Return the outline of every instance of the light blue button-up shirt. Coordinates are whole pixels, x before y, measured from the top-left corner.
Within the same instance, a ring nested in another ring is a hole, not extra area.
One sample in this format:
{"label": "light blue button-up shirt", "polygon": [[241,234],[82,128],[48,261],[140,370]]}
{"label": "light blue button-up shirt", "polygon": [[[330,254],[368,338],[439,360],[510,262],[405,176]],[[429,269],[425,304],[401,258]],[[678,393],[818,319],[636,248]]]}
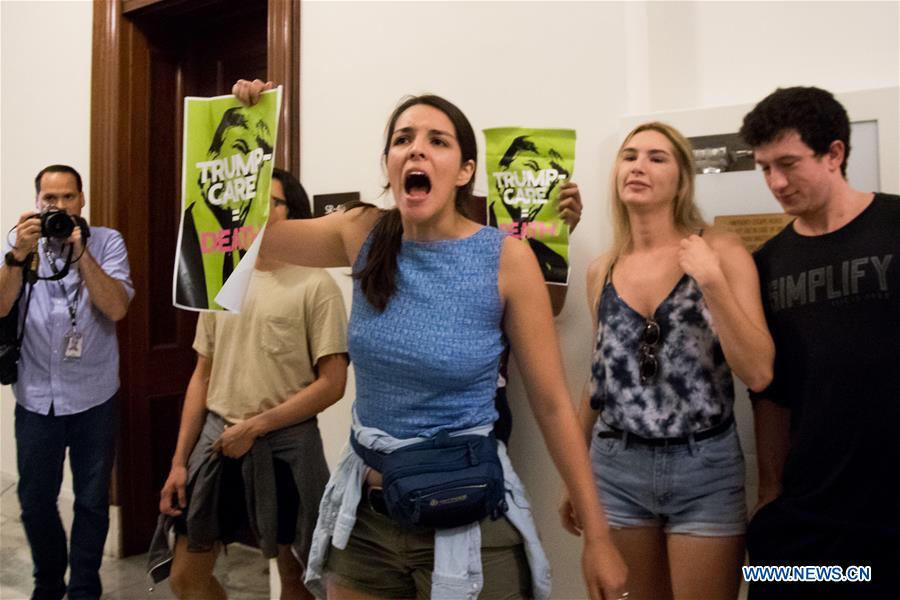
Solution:
{"label": "light blue button-up shirt", "polygon": [[[115,324],[90,302],[89,293],[74,262],[67,276],[58,281],[39,281],[34,285],[24,329],[24,336],[18,368],[18,382],[12,386],[17,403],[27,410],[46,415],[52,406],[56,416],[83,412],[108,400],[119,388],[119,355]],[[122,283],[130,300],[134,294],[125,244],[120,232],[104,227],[91,227],[87,247],[94,259],[106,274]],[[72,329],[68,305],[76,301],[76,329],[83,337],[81,359],[65,359],[64,337]],[[54,274],[42,249],[38,276],[46,277]],[[59,257],[60,249],[51,242],[50,251],[57,256],[55,262],[59,270],[65,262]],[[28,289],[19,300],[20,320],[24,313]]]}

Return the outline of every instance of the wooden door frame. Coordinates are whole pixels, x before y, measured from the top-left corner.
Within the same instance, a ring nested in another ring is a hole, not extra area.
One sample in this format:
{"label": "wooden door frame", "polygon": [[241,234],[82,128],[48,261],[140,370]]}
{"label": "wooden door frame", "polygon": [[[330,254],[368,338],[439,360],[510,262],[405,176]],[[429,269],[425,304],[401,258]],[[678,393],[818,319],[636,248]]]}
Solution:
{"label": "wooden door frame", "polygon": [[[132,231],[124,213],[150,201],[142,191],[147,189],[149,156],[140,132],[146,131],[146,116],[150,101],[149,42],[131,18],[139,11],[183,5],[185,0],[94,0],[91,93],[90,175],[91,223],[115,228],[122,232],[132,257],[132,275],[138,293],[132,304],[129,316],[118,324],[121,364],[121,412],[119,450],[112,488],[112,503],[121,507],[121,555],[145,551],[143,534],[129,531],[129,516],[138,511],[139,477],[150,477],[150,464],[134,447],[142,442],[126,437],[150,432],[145,416],[129,408],[129,400],[146,389],[146,375],[139,369],[145,349],[136,347],[150,326],[146,298],[142,297],[142,286],[148,277],[145,257],[151,242],[146,231]],[[284,86],[280,131],[276,152],[276,164],[300,176],[300,0],[267,0],[267,78]],[[172,149],[177,157],[181,149]]]}
{"label": "wooden door frame", "polygon": [[[127,42],[134,37],[134,25],[124,15],[162,0],[94,0],[91,96],[91,216],[97,222],[112,226],[117,223],[116,201],[120,167],[128,158],[119,151],[128,145],[128,140],[119,135],[127,129],[129,99],[136,74],[130,59],[133,54]],[[280,132],[276,153],[276,163],[300,178],[300,0],[268,0],[268,78],[284,86]]]}

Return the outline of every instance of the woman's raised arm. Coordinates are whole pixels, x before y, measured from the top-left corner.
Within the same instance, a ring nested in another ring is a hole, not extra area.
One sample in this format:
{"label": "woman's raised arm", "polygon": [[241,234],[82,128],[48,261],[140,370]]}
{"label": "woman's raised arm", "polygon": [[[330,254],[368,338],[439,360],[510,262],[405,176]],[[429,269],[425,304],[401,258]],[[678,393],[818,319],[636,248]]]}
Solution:
{"label": "woman's raised arm", "polygon": [[339,210],[329,215],[313,219],[295,219],[276,222],[266,229],[260,250],[261,257],[311,267],[336,267],[352,265],[369,232],[383,212],[375,207],[364,206],[345,210]]}

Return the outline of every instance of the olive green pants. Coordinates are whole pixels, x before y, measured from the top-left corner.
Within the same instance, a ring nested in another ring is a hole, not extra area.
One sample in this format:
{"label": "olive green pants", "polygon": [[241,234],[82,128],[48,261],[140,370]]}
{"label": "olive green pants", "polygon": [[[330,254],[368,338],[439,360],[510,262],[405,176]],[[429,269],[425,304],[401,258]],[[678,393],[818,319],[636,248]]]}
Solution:
{"label": "olive green pants", "polygon": [[[330,547],[325,569],[327,578],[337,584],[383,598],[414,598],[426,600],[430,598],[432,573],[434,562],[434,530],[425,528],[403,529],[388,517],[372,510],[364,496],[357,510],[357,520],[345,550]],[[484,584],[479,600],[495,600],[531,597],[531,577],[521,535],[504,517],[495,521],[484,519],[481,523],[482,546],[481,550]]]}

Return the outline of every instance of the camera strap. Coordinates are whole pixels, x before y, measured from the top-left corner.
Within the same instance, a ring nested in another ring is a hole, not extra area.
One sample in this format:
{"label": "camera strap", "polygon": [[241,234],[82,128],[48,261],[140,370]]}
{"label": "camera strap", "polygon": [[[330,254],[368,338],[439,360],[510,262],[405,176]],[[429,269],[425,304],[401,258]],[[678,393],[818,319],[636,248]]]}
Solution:
{"label": "camera strap", "polygon": [[[20,300],[25,293],[26,287],[28,288],[21,321],[21,328],[19,328],[18,318],[18,314],[14,315],[16,322],[16,348],[17,350],[21,348],[24,337],[25,329],[25,324],[27,320],[28,311],[31,299],[31,294],[33,290],[33,285],[31,285],[23,278],[22,284],[13,307],[18,309]],[[13,311],[11,310],[10,314],[12,315]]]}
{"label": "camera strap", "polygon": [[[71,327],[70,332],[77,332],[76,316],[77,308],[80,297],[83,282],[79,279],[76,285],[74,300],[70,301],[64,284],[61,279],[67,274],[68,268],[68,263],[62,272],[56,265],[55,257],[48,248],[43,238],[41,247],[48,262],[54,274],[53,280],[55,280],[59,286],[65,300],[70,318]],[[70,257],[72,252],[70,247]]]}
{"label": "camera strap", "polygon": [[[33,284],[27,284],[28,290],[24,307],[21,328],[17,337],[17,344],[16,346],[17,350],[21,348],[24,338],[26,322],[29,310],[31,298],[33,290]],[[27,283],[23,280],[23,284],[16,302],[18,302],[24,292]]]}
{"label": "camera strap", "polygon": [[[39,277],[37,271],[37,266],[32,267],[34,271],[30,270],[26,272],[30,278],[29,282],[33,284],[37,281],[41,280],[52,281],[57,281],[65,277],[68,273],[72,262],[73,246],[69,245],[68,255],[65,260],[65,264],[61,270],[56,267],[55,261],[47,251],[46,246],[42,245],[46,238],[42,238],[39,243],[43,251],[45,258],[50,264],[53,271],[53,275],[46,277]],[[85,250],[81,251],[83,255]],[[34,259],[37,260],[37,255]]]}

